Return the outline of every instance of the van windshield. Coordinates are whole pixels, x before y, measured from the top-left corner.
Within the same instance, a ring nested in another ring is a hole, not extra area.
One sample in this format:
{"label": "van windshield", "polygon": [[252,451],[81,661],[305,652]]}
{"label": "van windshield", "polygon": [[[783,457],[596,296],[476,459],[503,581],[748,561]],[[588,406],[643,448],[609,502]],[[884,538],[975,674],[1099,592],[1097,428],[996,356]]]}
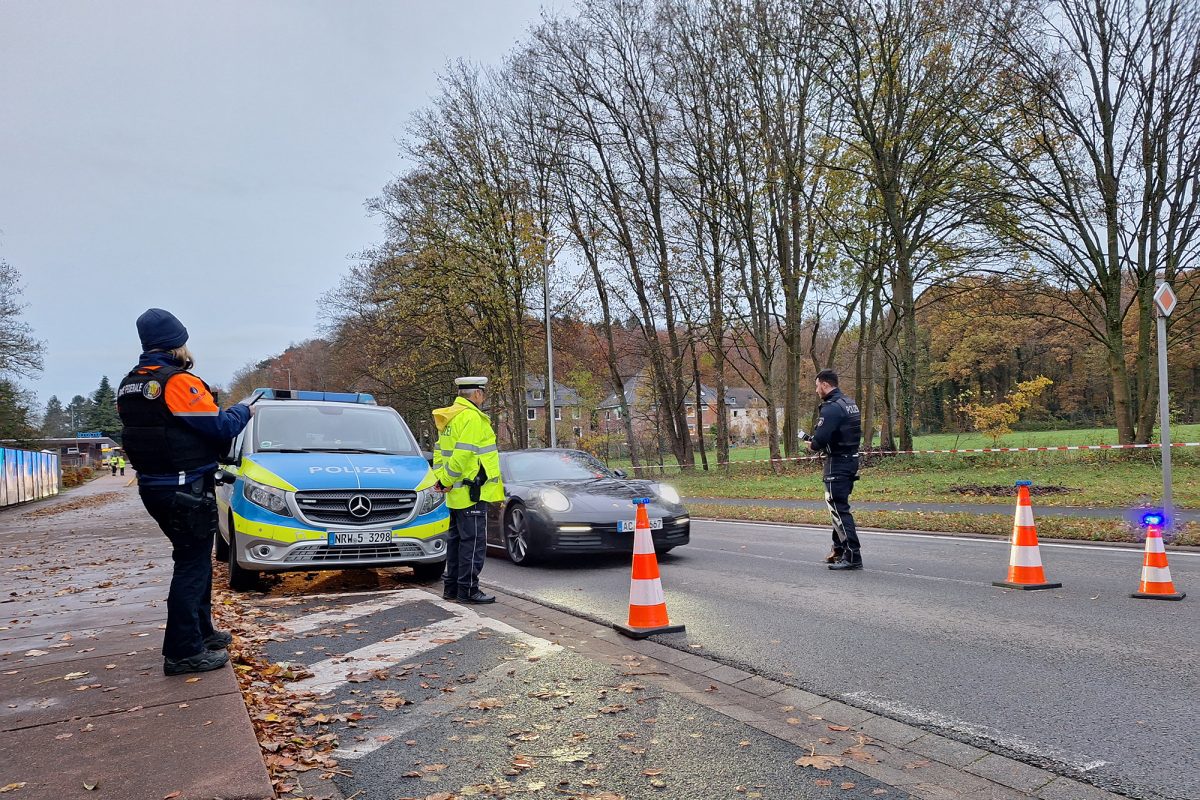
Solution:
{"label": "van windshield", "polygon": [[417,445],[401,417],[392,409],[329,403],[318,405],[274,405],[261,407],[254,416],[254,451],[259,452],[324,452],[373,453],[393,455],[420,455]]}

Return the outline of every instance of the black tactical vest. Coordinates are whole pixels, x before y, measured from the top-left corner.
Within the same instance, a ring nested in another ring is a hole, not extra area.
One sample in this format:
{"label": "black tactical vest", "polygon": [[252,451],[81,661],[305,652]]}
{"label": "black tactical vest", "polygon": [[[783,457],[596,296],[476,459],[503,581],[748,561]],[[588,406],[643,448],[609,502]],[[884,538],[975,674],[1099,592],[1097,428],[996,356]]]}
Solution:
{"label": "black tactical vest", "polygon": [[156,369],[136,368],[123,379],[117,392],[117,408],[123,424],[122,444],[129,461],[137,472],[148,475],[167,475],[195,470],[214,463],[221,451],[220,443],[207,438],[170,413],[165,400],[166,385],[171,377],[186,370],[173,366],[163,366]]}
{"label": "black tactical vest", "polygon": [[829,453],[833,455],[853,455],[859,452],[861,437],[861,416],[859,407],[850,398],[843,394],[839,390],[836,395],[826,402],[837,404],[844,411],[844,416],[838,428],[830,437]]}

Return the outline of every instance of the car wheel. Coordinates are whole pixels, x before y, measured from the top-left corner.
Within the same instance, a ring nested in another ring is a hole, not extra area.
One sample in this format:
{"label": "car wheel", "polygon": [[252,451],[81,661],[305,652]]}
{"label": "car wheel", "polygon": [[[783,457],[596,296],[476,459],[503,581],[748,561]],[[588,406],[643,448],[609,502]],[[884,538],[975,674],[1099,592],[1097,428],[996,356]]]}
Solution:
{"label": "car wheel", "polygon": [[248,591],[257,587],[259,572],[243,568],[237,561],[236,531],[231,520],[229,526],[230,541],[227,548],[228,552],[227,559],[229,574],[229,582],[230,588],[236,591]]}
{"label": "car wheel", "polygon": [[[229,558],[229,543],[223,538],[219,529],[214,533],[214,560],[220,563],[226,563]],[[229,529],[232,536],[232,521],[230,521]]]}
{"label": "car wheel", "polygon": [[531,544],[531,534],[525,507],[519,503],[511,506],[505,516],[503,531],[504,541],[506,552],[510,561],[518,566],[525,566],[533,563],[535,559],[532,553]]}
{"label": "car wheel", "polygon": [[422,562],[411,564],[416,580],[422,583],[429,583],[442,578],[445,568],[445,560],[436,562]]}

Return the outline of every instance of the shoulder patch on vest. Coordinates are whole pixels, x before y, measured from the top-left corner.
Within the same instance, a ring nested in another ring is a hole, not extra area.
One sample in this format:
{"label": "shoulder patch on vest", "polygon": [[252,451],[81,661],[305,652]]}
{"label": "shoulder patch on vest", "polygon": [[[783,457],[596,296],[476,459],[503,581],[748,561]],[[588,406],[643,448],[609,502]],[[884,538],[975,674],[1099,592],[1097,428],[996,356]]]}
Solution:
{"label": "shoulder patch on vest", "polygon": [[154,379],[145,383],[142,387],[142,395],[148,399],[154,400],[161,396],[162,392],[162,384]]}

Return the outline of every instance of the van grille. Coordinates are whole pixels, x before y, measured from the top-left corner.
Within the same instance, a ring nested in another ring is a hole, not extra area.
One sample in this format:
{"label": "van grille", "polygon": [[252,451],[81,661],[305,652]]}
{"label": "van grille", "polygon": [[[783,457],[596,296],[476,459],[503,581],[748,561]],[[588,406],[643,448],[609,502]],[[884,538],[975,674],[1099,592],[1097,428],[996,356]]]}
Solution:
{"label": "van grille", "polygon": [[[407,521],[414,513],[418,494],[411,490],[376,490],[331,490],[301,491],[296,493],[297,504],[303,517],[311,523],[344,526],[373,526]],[[371,502],[371,510],[366,516],[358,517],[351,514],[348,505],[352,498],[361,495]]]}

